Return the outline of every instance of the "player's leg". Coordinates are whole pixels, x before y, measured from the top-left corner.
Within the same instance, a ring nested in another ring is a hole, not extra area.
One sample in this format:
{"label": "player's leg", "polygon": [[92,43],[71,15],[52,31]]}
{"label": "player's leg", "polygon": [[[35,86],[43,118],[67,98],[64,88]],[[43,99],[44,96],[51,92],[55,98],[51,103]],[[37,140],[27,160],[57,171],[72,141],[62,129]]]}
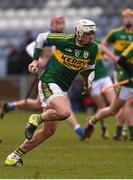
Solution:
{"label": "player's leg", "polygon": [[43,124],[42,128],[35,132],[34,135],[31,140],[27,140],[27,138],[22,145],[9,155],[7,157],[5,161],[5,164],[9,166],[19,166],[19,167],[23,166],[23,162],[22,159],[23,155],[30,151],[31,150],[44,141],[51,136],[54,135],[55,132],[57,128],[58,124],[57,120],[56,122],[47,122],[43,123]]}
{"label": "player's leg", "polygon": [[36,109],[40,109],[41,107],[41,103],[38,95],[36,99],[31,99],[29,98],[25,100],[26,99],[18,100],[20,101],[9,102],[5,103],[1,106],[0,117],[3,118],[5,114],[9,112],[17,109],[22,110]]}
{"label": "player's leg", "polygon": [[[60,121],[61,120],[65,119],[70,116],[71,109],[70,111],[69,107],[70,109],[70,104],[67,98],[62,91],[58,86],[54,84],[52,87],[50,87],[48,95],[51,95],[47,97],[46,98],[45,92],[42,91],[43,90],[45,91],[47,89],[44,89],[41,88],[41,93],[40,93],[42,105],[43,107],[47,105],[47,108],[51,108],[50,109],[46,109],[41,115],[36,114],[33,119],[33,114],[30,118],[28,123],[29,125],[29,129],[27,130],[28,126],[26,129],[30,136],[30,138],[28,137],[30,140],[26,140],[16,151],[10,154],[7,158],[5,162],[7,166],[8,165],[12,166],[15,165],[22,166],[22,162],[21,157],[26,153],[35,147],[46,139],[51,135],[52,135],[55,130],[57,127],[58,121],[57,123],[58,117]],[[36,129],[40,123],[45,121],[45,119],[47,120],[51,120],[51,123],[50,121],[46,121],[44,124],[43,129],[40,130],[34,133],[35,129],[31,134],[30,133],[34,125],[35,126],[36,124]],[[53,119],[55,121],[52,121],[52,117]],[[52,96],[51,94],[52,91]],[[57,95],[58,93],[58,97]]]}
{"label": "player's leg", "polygon": [[[107,101],[108,105],[111,105],[112,102],[115,97],[115,93],[114,89],[111,89],[107,91],[104,93],[104,95]],[[110,85],[112,83],[111,81]],[[108,84],[109,84],[109,83],[108,82]]]}
{"label": "player's leg", "polygon": [[3,119],[5,114],[9,112],[10,111],[15,110],[16,106],[16,102],[7,102],[3,103],[0,107],[0,118]]}
{"label": "player's leg", "polygon": [[41,114],[35,114],[31,115],[27,124],[25,131],[25,135],[27,139],[31,139],[34,133],[34,132],[39,125],[41,123],[45,121],[54,121],[63,120],[67,119],[70,115],[71,113],[71,109],[70,104],[65,92],[63,92],[61,88],[56,84],[55,83],[45,84],[41,82],[39,84],[39,93],[42,104],[43,107],[47,106],[48,108],[49,109]]}
{"label": "player's leg", "polygon": [[82,138],[84,135],[84,130],[81,126],[79,122],[78,122],[74,113],[72,109],[71,103],[69,98],[67,95],[68,99],[71,109],[71,115],[67,118],[67,122],[73,129],[76,134],[82,139]]}
{"label": "player's leg", "polygon": [[[94,101],[97,106],[97,107],[99,110],[105,107],[106,107],[106,103],[104,98],[102,94],[101,95],[101,90],[103,86],[106,86],[105,82],[106,84],[107,82],[106,77],[104,78],[102,78],[98,80],[94,81],[93,82],[92,84],[91,95]],[[102,137],[107,139],[108,137],[109,139],[109,134],[107,130],[107,128],[105,124],[103,118],[100,122],[101,132]]]}
{"label": "player's leg", "polygon": [[[111,105],[112,102],[115,97],[115,93],[114,88],[110,88],[108,91],[104,92],[104,95],[103,93],[105,104],[106,106]],[[102,89],[102,88],[112,85],[113,83],[110,77],[106,76],[108,77],[104,77],[102,80],[101,85],[101,91]],[[106,136],[106,132],[105,130],[105,134]]]}
{"label": "player's leg", "polygon": [[133,95],[133,88],[123,87],[121,89],[118,97],[116,96],[111,105],[111,106],[100,110],[96,115],[91,117],[88,122],[87,126],[85,130],[85,137],[89,136],[87,137],[91,136],[91,135],[93,131],[94,127],[93,127],[95,123],[103,118],[107,117],[111,115],[116,115],[120,109],[121,108],[125,105],[126,101],[132,97]]}
{"label": "player's leg", "polygon": [[126,129],[126,128],[122,126],[127,122],[128,126],[129,124],[129,129],[130,135],[131,137],[133,132],[132,125],[132,99],[133,90],[132,88],[124,87],[122,92],[121,94],[122,98],[127,99],[128,97],[128,100],[126,102],[124,107],[118,112],[117,117],[117,122],[116,137],[115,139],[122,140],[126,139],[127,138]]}
{"label": "player's leg", "polygon": [[[118,139],[122,140],[126,140],[128,137],[128,131],[129,129],[129,138],[132,142],[133,140],[133,121],[132,117],[133,107],[133,98],[132,98],[128,100],[125,105],[119,113],[118,111],[117,120],[118,127],[117,125],[117,129],[116,133],[117,132],[119,127],[120,131],[119,129],[120,132],[120,138],[117,138]],[[125,122],[128,125],[128,130],[126,126],[124,126]],[[116,140],[116,138],[118,136],[114,137]]]}
{"label": "player's leg", "polygon": [[133,120],[132,116],[133,112],[133,98],[129,99],[126,103],[124,107],[125,107],[124,110],[125,119],[128,126],[129,132],[129,138],[132,142],[133,140]]}
{"label": "player's leg", "polygon": [[123,100],[118,97],[116,97],[112,103],[111,106],[104,108],[100,110],[95,114],[97,115],[92,116],[88,121],[87,126],[86,124],[85,134],[85,138],[88,137],[90,137],[93,132],[94,128],[94,124],[101,120],[101,119],[106,118],[106,117],[115,115],[119,110],[125,103],[125,100]]}
{"label": "player's leg", "polygon": [[125,123],[125,113],[124,112],[125,108],[125,104],[124,107],[121,108],[116,115],[116,128],[115,133],[113,137],[114,140],[122,140],[123,139],[122,136],[123,127]]}
{"label": "player's leg", "polygon": [[84,130],[81,126],[80,124],[77,120],[73,111],[71,111],[71,115],[67,118],[67,122],[74,130],[77,135],[82,139],[82,138],[84,135]]}
{"label": "player's leg", "polygon": [[35,114],[31,115],[27,124],[25,131],[25,135],[27,139],[31,139],[36,129],[42,122],[49,121],[59,121],[67,119],[70,115],[71,113],[71,109],[68,102],[67,98],[62,96],[57,96],[59,97],[54,97],[49,103],[49,109],[41,114]]}
{"label": "player's leg", "polygon": [[[102,95],[96,95],[98,96],[93,96],[93,99],[98,108],[98,110],[102,109],[102,108],[106,107],[105,101]],[[107,126],[105,124],[103,118],[100,122],[101,132],[101,136],[106,139],[110,138],[109,137],[109,134],[107,130]]]}
{"label": "player's leg", "polygon": [[22,100],[17,102],[16,105],[17,109],[26,110],[31,109],[35,110],[33,109],[40,109],[41,107],[41,103],[39,97],[38,95],[36,99],[32,99],[28,98],[27,100]]}

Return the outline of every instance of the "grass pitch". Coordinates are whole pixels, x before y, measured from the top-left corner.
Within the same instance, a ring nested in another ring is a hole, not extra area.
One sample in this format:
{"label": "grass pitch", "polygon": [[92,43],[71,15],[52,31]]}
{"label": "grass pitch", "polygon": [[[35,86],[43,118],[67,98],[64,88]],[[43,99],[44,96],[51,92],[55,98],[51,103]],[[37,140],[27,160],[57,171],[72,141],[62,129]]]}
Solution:
{"label": "grass pitch", "polygon": [[[97,179],[101,178],[102,179],[106,178],[107,179],[117,179],[117,178],[121,179],[125,178],[128,179],[133,178],[133,142],[126,141],[120,142],[112,140],[112,136],[109,140],[103,140],[100,135],[99,123],[96,125],[94,135],[89,139],[81,142],[74,133],[71,127],[65,122],[61,122],[59,127],[55,135],[39,146],[32,151],[25,155],[24,159],[24,167],[20,168],[16,167],[9,167],[5,166],[4,162],[7,155],[17,148],[23,141],[25,139],[24,134],[24,130],[30,113],[20,112],[12,112],[14,113],[7,114],[4,119],[0,121],[0,139],[2,139],[2,143],[0,145],[0,179],[19,179],[23,178],[34,179],[45,179],[49,178],[64,179],[93,179],[93,178]],[[113,118],[109,118],[106,122],[109,128],[111,137],[114,131],[115,123]],[[83,126],[85,123],[85,118],[86,114],[80,113],[76,115]]]}

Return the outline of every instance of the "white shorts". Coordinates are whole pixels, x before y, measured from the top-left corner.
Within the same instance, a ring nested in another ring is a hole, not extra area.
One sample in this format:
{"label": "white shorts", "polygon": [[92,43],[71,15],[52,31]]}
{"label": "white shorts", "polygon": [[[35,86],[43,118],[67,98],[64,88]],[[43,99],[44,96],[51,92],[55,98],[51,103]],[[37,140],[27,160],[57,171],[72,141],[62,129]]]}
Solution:
{"label": "white shorts", "polygon": [[[110,77],[105,77],[103,78],[102,78],[98,80],[94,80],[92,83],[92,87],[90,93],[92,97],[95,96],[101,95],[101,92],[102,88],[106,87],[107,86],[114,84],[113,83]],[[111,88],[107,91],[113,91],[115,94],[114,89],[115,88]]]}
{"label": "white shorts", "polygon": [[48,107],[49,103],[53,100],[52,99],[58,96],[67,96],[67,93],[63,91],[62,90],[57,84],[53,83],[49,83],[47,84],[41,81],[39,81],[38,85],[38,89],[40,100],[43,108],[44,107]]}
{"label": "white shorts", "polygon": [[119,96],[120,99],[127,101],[129,98],[133,97],[133,88],[131,88],[123,86],[120,91]]}

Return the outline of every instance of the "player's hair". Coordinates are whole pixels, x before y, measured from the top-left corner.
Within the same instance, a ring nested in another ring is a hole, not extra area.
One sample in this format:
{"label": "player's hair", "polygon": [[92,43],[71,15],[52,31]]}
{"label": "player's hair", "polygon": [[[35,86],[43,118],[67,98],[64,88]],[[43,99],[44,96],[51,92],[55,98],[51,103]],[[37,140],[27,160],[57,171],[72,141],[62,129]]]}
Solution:
{"label": "player's hair", "polygon": [[122,16],[133,15],[133,10],[128,8],[123,10],[122,10],[121,14]]}
{"label": "player's hair", "polygon": [[60,21],[64,23],[65,21],[63,16],[54,16],[51,18],[50,25],[51,27],[54,23],[58,23]]}

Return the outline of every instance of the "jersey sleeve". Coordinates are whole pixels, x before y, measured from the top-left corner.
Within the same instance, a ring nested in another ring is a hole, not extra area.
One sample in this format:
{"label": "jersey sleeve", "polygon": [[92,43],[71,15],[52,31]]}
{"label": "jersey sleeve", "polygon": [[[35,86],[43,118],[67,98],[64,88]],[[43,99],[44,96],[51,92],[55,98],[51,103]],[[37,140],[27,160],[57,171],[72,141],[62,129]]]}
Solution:
{"label": "jersey sleeve", "polygon": [[59,47],[57,46],[61,46],[65,43],[65,39],[67,39],[65,34],[59,33],[53,33],[49,34],[47,38],[47,42],[49,45],[53,45]]}
{"label": "jersey sleeve", "polygon": [[102,54],[99,46],[98,51],[96,57],[96,59],[102,59]]}
{"label": "jersey sleeve", "polygon": [[26,52],[27,52],[29,56],[33,57],[34,50],[36,45],[36,42],[34,41],[32,42],[26,46]]}
{"label": "jersey sleeve", "polygon": [[100,55],[100,45],[98,43],[97,45],[94,49],[93,51],[95,51],[92,57],[91,58],[91,59],[88,64],[89,65],[95,65],[96,61],[96,60]]}
{"label": "jersey sleeve", "polygon": [[112,31],[110,31],[107,35],[104,40],[106,43],[111,43],[115,41],[114,35],[115,36],[113,29]]}

